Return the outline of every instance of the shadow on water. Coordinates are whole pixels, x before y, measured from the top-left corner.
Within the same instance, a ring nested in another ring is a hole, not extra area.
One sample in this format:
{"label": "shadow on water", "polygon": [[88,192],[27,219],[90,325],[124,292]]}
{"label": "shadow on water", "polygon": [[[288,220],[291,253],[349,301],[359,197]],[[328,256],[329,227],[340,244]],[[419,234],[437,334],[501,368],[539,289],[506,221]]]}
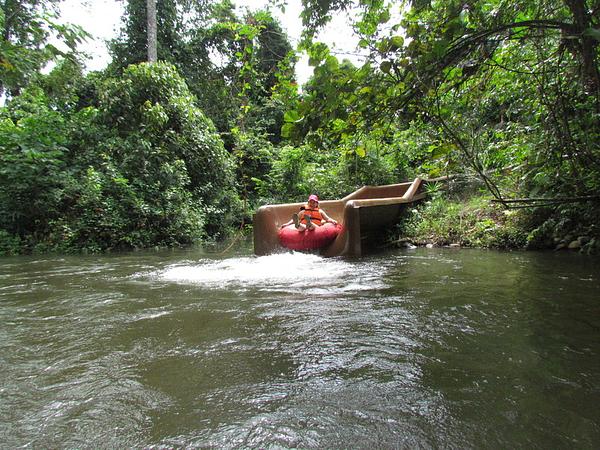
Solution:
{"label": "shadow on water", "polygon": [[0,432],[4,446],[61,447],[378,448],[595,448],[599,440],[600,318],[598,260],[568,254],[514,253],[439,249],[390,252],[361,259],[323,258],[311,254],[285,253],[256,258],[244,245],[230,255],[193,250],[86,257],[0,259],[0,375],[3,379]]}

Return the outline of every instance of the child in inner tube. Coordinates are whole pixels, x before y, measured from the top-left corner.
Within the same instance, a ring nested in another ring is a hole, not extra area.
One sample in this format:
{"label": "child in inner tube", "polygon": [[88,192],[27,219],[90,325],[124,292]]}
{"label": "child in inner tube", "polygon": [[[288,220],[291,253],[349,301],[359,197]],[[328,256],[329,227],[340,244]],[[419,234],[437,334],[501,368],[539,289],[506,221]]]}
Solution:
{"label": "child in inner tube", "polygon": [[295,213],[290,221],[282,225],[281,228],[291,225],[293,223],[298,231],[313,230],[318,226],[321,226],[326,223],[330,223],[337,225],[337,221],[329,217],[324,210],[319,208],[319,200],[316,194],[311,194],[306,205],[301,207],[299,213]]}

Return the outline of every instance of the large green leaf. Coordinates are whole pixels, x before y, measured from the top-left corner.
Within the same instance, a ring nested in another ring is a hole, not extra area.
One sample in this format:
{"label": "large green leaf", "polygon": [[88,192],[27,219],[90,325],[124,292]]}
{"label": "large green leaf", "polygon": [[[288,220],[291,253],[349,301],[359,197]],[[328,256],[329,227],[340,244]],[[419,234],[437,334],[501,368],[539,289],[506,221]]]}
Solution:
{"label": "large green leaf", "polygon": [[299,122],[303,120],[303,116],[296,110],[289,110],[284,113],[284,121],[287,123],[294,123]]}
{"label": "large green leaf", "polygon": [[385,73],[389,73],[391,71],[392,65],[391,61],[386,60],[381,62],[380,67],[381,71]]}
{"label": "large green leaf", "polygon": [[291,137],[293,133],[294,127],[293,123],[286,123],[282,125],[281,132],[282,137],[286,138],[290,138]]}
{"label": "large green leaf", "polygon": [[404,42],[404,38],[401,36],[393,36],[390,40],[390,49],[393,50],[397,50],[403,47]]}

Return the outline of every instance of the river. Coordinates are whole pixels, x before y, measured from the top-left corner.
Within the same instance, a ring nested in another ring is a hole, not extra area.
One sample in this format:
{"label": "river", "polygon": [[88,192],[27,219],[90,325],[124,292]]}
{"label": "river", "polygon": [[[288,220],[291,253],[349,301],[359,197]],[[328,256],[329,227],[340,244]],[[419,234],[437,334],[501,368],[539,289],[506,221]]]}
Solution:
{"label": "river", "polygon": [[393,250],[360,259],[323,258],[299,253],[255,257],[246,243],[226,256],[195,249],[96,256],[30,257],[0,258],[0,448],[476,448],[596,448],[600,447],[600,260],[575,254],[442,249]]}

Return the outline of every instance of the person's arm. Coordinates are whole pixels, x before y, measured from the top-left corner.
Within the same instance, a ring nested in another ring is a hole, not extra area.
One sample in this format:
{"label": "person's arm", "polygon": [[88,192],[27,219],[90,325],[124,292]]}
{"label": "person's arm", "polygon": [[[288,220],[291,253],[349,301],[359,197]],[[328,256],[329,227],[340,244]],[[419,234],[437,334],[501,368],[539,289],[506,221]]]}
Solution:
{"label": "person's arm", "polygon": [[322,216],[325,220],[325,222],[327,222],[331,223],[335,225],[338,223],[335,219],[330,218],[325,212],[322,208],[320,211]]}

